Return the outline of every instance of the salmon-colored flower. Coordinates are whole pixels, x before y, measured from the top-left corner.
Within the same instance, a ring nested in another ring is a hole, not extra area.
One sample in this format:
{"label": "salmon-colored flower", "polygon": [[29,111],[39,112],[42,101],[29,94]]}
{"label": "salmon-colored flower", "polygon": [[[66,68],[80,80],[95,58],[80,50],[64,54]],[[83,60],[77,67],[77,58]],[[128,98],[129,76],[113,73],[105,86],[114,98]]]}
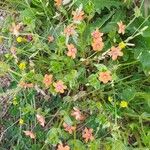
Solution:
{"label": "salmon-colored flower", "polygon": [[24,132],[26,136],[30,137],[31,139],[35,139],[36,136],[35,135],[32,131],[22,131]]}
{"label": "salmon-colored flower", "polygon": [[48,42],[50,43],[54,41],[54,37],[49,35],[48,38]]}
{"label": "salmon-colored flower", "polygon": [[68,44],[67,47],[68,49],[67,56],[72,57],[74,59],[76,56],[77,50],[74,46],[73,44]]}
{"label": "salmon-colored flower", "polygon": [[19,84],[20,87],[25,88],[33,88],[34,85],[31,83],[27,83],[23,81],[22,80]]}
{"label": "salmon-colored flower", "polygon": [[17,24],[17,25],[14,23],[12,23],[12,25],[10,29],[10,33],[11,31],[13,35],[18,36],[19,35],[19,31],[21,28],[23,24],[21,23]]}
{"label": "salmon-colored flower", "polygon": [[102,41],[103,32],[102,34],[98,29],[98,27],[96,30],[91,33],[93,34],[91,34],[94,41],[96,41],[94,40]]}
{"label": "salmon-colored flower", "polygon": [[67,36],[71,36],[75,34],[75,26],[72,24],[68,25],[64,30],[64,34]]}
{"label": "salmon-colored flower", "polygon": [[61,6],[63,1],[61,0],[53,0],[55,1],[55,5],[58,7],[60,7]]}
{"label": "salmon-colored flower", "polygon": [[53,83],[52,82],[53,75],[49,74],[51,75],[45,74],[43,81],[43,82],[47,88],[49,86]]}
{"label": "salmon-colored flower", "polygon": [[64,93],[64,90],[68,88],[66,87],[68,86],[64,85],[64,82],[60,80],[58,81],[57,82],[53,84],[55,88],[55,91],[59,93]]}
{"label": "salmon-colored flower", "polygon": [[125,33],[126,25],[124,25],[122,21],[121,21],[117,23],[119,28],[118,33],[121,34],[119,33],[124,34]]}
{"label": "salmon-colored flower", "polygon": [[46,126],[45,125],[45,120],[44,116],[37,114],[36,116],[37,120],[42,127]]}
{"label": "salmon-colored flower", "polygon": [[91,129],[85,128],[82,134],[82,136],[87,144],[88,141],[90,141],[94,140],[94,136],[92,135],[93,131],[93,130],[94,129],[90,128]]}
{"label": "salmon-colored flower", "polygon": [[123,52],[122,52],[120,47],[113,47],[115,46],[111,47],[111,52],[110,50],[109,55],[113,58],[111,59],[116,60],[119,56],[123,56]]}
{"label": "salmon-colored flower", "polygon": [[64,122],[63,125],[63,127],[66,129],[63,129],[71,134],[73,133],[74,130],[75,132],[76,127],[75,126],[71,126]]}
{"label": "salmon-colored flower", "polygon": [[70,150],[70,147],[67,145],[63,146],[62,142],[60,145],[59,143],[57,150]]}
{"label": "salmon-colored flower", "polygon": [[96,30],[91,33],[92,37],[92,47],[94,51],[101,51],[102,50],[104,46],[103,39],[102,40],[103,33],[101,33],[98,29],[98,27]]}
{"label": "salmon-colored flower", "polygon": [[75,117],[76,120],[81,121],[85,119],[85,118],[81,112],[78,108],[74,107],[72,113],[70,114],[74,117]]}
{"label": "salmon-colored flower", "polygon": [[92,42],[92,47],[94,51],[101,51],[103,49],[104,45],[104,43],[100,40],[96,40]]}
{"label": "salmon-colored flower", "polygon": [[104,72],[100,72],[99,75],[99,80],[102,82],[106,84],[107,83],[112,80],[112,77],[110,71],[106,71]]}
{"label": "salmon-colored flower", "polygon": [[83,11],[79,8],[77,9],[75,9],[77,10],[72,12],[73,18],[73,19],[75,22],[79,22],[83,20],[84,18],[84,11]]}

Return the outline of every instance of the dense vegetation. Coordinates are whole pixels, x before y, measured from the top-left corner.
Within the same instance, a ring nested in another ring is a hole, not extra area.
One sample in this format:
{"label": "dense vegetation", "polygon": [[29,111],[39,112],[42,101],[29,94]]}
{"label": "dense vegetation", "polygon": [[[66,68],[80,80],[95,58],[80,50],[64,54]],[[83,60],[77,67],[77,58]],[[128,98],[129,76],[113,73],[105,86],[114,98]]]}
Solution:
{"label": "dense vegetation", "polygon": [[148,1],[141,0],[1,0],[0,3],[0,103],[0,150],[86,150],[149,150],[150,146],[150,17],[147,6],[150,5]]}

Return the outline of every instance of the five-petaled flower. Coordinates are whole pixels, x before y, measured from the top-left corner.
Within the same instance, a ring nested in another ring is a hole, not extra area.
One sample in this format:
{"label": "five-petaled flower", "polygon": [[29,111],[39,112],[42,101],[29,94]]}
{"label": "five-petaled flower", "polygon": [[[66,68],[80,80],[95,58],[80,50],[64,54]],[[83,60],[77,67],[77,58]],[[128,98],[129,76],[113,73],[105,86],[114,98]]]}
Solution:
{"label": "five-petaled flower", "polygon": [[92,42],[92,47],[94,51],[101,51],[103,49],[104,45],[105,44],[101,41],[97,41],[99,40]]}
{"label": "five-petaled flower", "polygon": [[55,1],[55,5],[58,7],[60,7],[62,5],[63,1],[61,0],[53,0]]}
{"label": "five-petaled flower", "polygon": [[51,75],[45,74],[43,81],[43,82],[47,88],[49,86],[52,84],[53,75],[49,74]]}
{"label": "five-petaled flower", "polygon": [[103,38],[102,40],[103,33],[101,33],[98,29],[98,27],[96,30],[91,33],[92,37],[92,47],[94,51],[101,51],[103,49],[104,45]]}
{"label": "five-petaled flower", "polygon": [[126,46],[126,42],[125,44],[122,40],[122,42],[120,42],[118,46],[120,49],[124,49]]}
{"label": "five-petaled flower", "polygon": [[22,125],[24,124],[24,120],[20,118],[19,120],[19,124]]}
{"label": "five-petaled flower", "polygon": [[98,27],[96,30],[91,33],[93,40],[97,40],[102,41],[103,32],[102,34],[98,29]]}
{"label": "five-petaled flower", "polygon": [[124,25],[122,21],[121,21],[117,23],[119,28],[118,33],[121,34],[125,34],[126,25]]}
{"label": "five-petaled flower", "polygon": [[24,132],[26,136],[30,137],[31,139],[35,139],[36,135],[31,131],[22,131]]}
{"label": "five-petaled flower", "polygon": [[55,83],[53,83],[54,88],[55,86],[55,91],[59,93],[64,93],[64,90],[68,88],[66,87],[68,86],[64,85],[64,82],[60,80]]}
{"label": "five-petaled flower", "polygon": [[34,87],[33,83],[27,83],[23,81],[22,80],[19,84],[20,87],[25,88],[33,88]]}
{"label": "five-petaled flower", "polygon": [[19,65],[19,69],[21,70],[25,70],[26,66],[26,63],[25,62],[21,62]]}
{"label": "five-petaled flower", "polygon": [[75,9],[77,10],[72,12],[74,22],[78,22],[76,23],[81,22],[84,18],[84,11],[81,10],[83,9],[77,8],[79,9]]}
{"label": "five-petaled flower", "polygon": [[60,145],[59,143],[57,150],[70,150],[70,147],[67,145],[63,146],[62,142]]}
{"label": "five-petaled flower", "polygon": [[99,75],[99,80],[105,84],[112,80],[112,77],[110,71],[103,71],[105,72],[100,72]]}
{"label": "five-petaled flower", "polygon": [[54,41],[54,37],[50,35],[48,37],[48,42],[50,43]]}
{"label": "five-petaled flower", "polygon": [[65,131],[69,132],[69,134],[71,134],[75,131],[76,127],[74,126],[68,125],[68,124],[64,122],[63,125]]}
{"label": "five-petaled flower", "polygon": [[124,108],[128,107],[128,102],[124,100],[122,102],[121,100],[120,107]]}
{"label": "five-petaled flower", "polygon": [[75,26],[72,24],[68,25],[64,30],[64,34],[67,36],[71,36],[75,34]]}
{"label": "five-petaled flower", "polygon": [[120,47],[113,47],[115,46],[111,47],[110,51],[111,50],[109,53],[109,54],[112,58],[112,60],[116,60],[119,56],[123,56],[123,52],[122,52]]}
{"label": "five-petaled flower", "polygon": [[88,141],[93,141],[94,139],[94,137],[92,133],[93,133],[93,129],[91,127],[90,129],[86,128],[85,128],[82,134],[82,136],[87,144]]}
{"label": "five-petaled flower", "polygon": [[42,127],[46,126],[45,125],[45,120],[44,116],[37,114],[36,115],[37,120]]}
{"label": "five-petaled flower", "polygon": [[71,116],[75,117],[76,120],[80,121],[84,120],[85,117],[84,116],[78,108],[74,107],[72,112],[71,115]]}
{"label": "five-petaled flower", "polygon": [[10,31],[13,35],[18,36],[20,34],[20,30],[23,24],[21,23],[18,24],[12,23],[12,25],[10,29]]}
{"label": "five-petaled flower", "polygon": [[68,49],[67,56],[72,57],[74,59],[76,56],[77,50],[73,44],[68,44],[67,47]]}

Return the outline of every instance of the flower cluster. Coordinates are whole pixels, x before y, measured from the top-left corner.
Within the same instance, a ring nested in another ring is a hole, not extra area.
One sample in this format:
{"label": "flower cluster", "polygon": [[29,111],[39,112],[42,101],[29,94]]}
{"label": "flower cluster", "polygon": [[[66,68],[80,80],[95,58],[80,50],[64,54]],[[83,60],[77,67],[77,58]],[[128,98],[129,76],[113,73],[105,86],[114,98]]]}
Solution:
{"label": "flower cluster", "polygon": [[53,75],[49,74],[50,75],[46,74],[45,75],[43,81],[44,85],[48,88],[50,87],[51,84],[52,86],[52,82],[56,92],[59,93],[64,93],[64,90],[68,88],[66,87],[68,86],[64,85],[64,82],[60,80],[56,82],[53,83]]}
{"label": "flower cluster", "polygon": [[92,32],[91,36],[92,34],[92,47],[94,51],[102,51],[103,47],[104,47],[104,43],[102,38],[103,34],[104,33],[101,33],[98,29],[98,28],[93,32]]}
{"label": "flower cluster", "polygon": [[[22,149],[39,149],[43,150],[50,149],[60,150],[85,149],[93,150],[106,149],[113,149],[117,145],[129,148],[136,147],[145,148],[149,144],[145,135],[149,135],[148,126],[144,121],[149,119],[148,115],[144,116],[141,130],[141,124],[137,124],[139,117],[132,118],[139,115],[134,111],[138,108],[139,114],[147,113],[148,85],[148,75],[150,74],[149,59],[149,55],[148,32],[144,33],[149,27],[149,19],[144,19],[144,15],[139,19],[136,15],[140,15],[142,6],[130,11],[135,13],[132,21],[125,20],[133,16],[126,12],[138,3],[134,1],[115,2],[116,0],[109,1],[99,0],[89,1],[83,0],[56,0],[48,1],[37,0],[28,2],[24,1],[15,0],[12,5],[7,7],[8,16],[3,23],[0,22],[1,29],[0,42],[0,105],[4,102],[1,108],[5,109],[5,105],[10,104],[5,114],[1,117],[2,127],[7,128],[2,131],[0,126],[1,140],[5,150],[13,148]],[[10,76],[9,86],[1,85],[6,82],[5,76]],[[144,138],[141,133],[135,132],[139,130],[144,133]],[[8,147],[5,141],[13,141],[8,143]],[[135,4],[129,7],[129,3]],[[0,21],[2,14],[0,9]],[[7,51],[3,53],[5,46]],[[139,26],[137,24],[144,20]],[[135,127],[133,131],[133,123]],[[5,136],[4,132],[8,132]],[[136,100],[136,105],[133,104]],[[17,7],[13,8],[16,4]],[[9,132],[10,136],[7,136]]]}
{"label": "flower cluster", "polygon": [[67,55],[68,56],[74,59],[76,56],[77,50],[73,44],[68,44],[67,46],[68,50]]}

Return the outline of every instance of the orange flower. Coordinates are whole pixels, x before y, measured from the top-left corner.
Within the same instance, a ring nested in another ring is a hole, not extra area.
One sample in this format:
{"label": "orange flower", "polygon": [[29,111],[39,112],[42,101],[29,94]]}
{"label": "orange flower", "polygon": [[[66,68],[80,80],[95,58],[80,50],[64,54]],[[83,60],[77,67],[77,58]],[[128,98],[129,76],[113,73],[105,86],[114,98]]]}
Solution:
{"label": "orange flower", "polygon": [[91,129],[85,128],[82,134],[82,136],[87,144],[88,141],[90,141],[94,140],[94,138],[92,134],[93,130],[94,129],[89,128]]}
{"label": "orange flower", "polygon": [[101,51],[102,50],[104,46],[103,39],[102,40],[103,33],[101,33],[98,29],[98,27],[96,30],[91,33],[92,37],[92,47],[94,51]]}
{"label": "orange flower", "polygon": [[55,88],[55,91],[60,93],[64,93],[64,90],[67,89],[67,86],[65,86],[63,81],[60,80],[58,81],[57,82],[53,84]]}
{"label": "orange flower", "polygon": [[100,40],[96,40],[92,42],[92,47],[94,51],[101,51],[103,49],[104,45],[104,43]]}
{"label": "orange flower", "polygon": [[41,115],[37,114],[36,117],[40,125],[43,127],[45,126],[45,118]]}
{"label": "orange flower", "polygon": [[73,44],[68,44],[70,45],[67,45],[68,50],[67,55],[68,56],[73,58],[73,60],[76,56],[77,50],[74,46]]}
{"label": "orange flower", "polygon": [[104,72],[100,72],[99,76],[99,80],[104,83],[109,83],[107,82],[112,80],[112,77],[110,71],[106,71]]}
{"label": "orange flower", "polygon": [[53,83],[52,82],[53,75],[51,75],[45,74],[43,81],[43,82],[47,88],[49,86]]}
{"label": "orange flower", "polygon": [[126,25],[123,24],[121,20],[120,22],[117,23],[119,28],[118,32],[120,35],[120,33],[124,34],[125,32]]}
{"label": "orange flower", "polygon": [[70,147],[68,145],[64,146],[63,146],[62,142],[60,145],[59,143],[57,150],[70,150]]}
{"label": "orange flower", "polygon": [[115,60],[119,57],[117,56],[123,56],[123,52],[121,52],[121,48],[117,47],[112,46],[114,47],[111,48],[111,52],[110,50],[109,55],[113,58],[111,59]]}
{"label": "orange flower", "polygon": [[24,132],[26,136],[30,137],[31,139],[35,139],[36,136],[35,135],[32,131],[22,131]]}
{"label": "orange flower", "polygon": [[75,9],[77,10],[72,12],[73,18],[73,19],[75,22],[79,22],[83,20],[84,18],[84,11],[83,11],[79,8],[77,9]]}
{"label": "orange flower", "polygon": [[102,34],[98,29],[98,27],[96,30],[91,33],[93,34],[91,34],[94,41],[98,39],[100,40],[98,41],[102,41],[103,32]]}
{"label": "orange flower", "polygon": [[71,114],[74,118],[75,116],[75,119],[80,121],[84,120],[85,117],[84,117],[79,109],[74,107],[73,109],[74,109]]}
{"label": "orange flower", "polygon": [[71,126],[64,122],[63,125],[63,127],[66,129],[63,129],[71,134],[73,133],[74,130],[75,132],[76,127],[75,126]]}
{"label": "orange flower", "polygon": [[19,35],[19,31],[21,27],[21,26],[24,24],[20,23],[16,25],[17,24],[13,23],[10,29],[10,33],[11,31],[13,35],[18,36]]}
{"label": "orange flower", "polygon": [[53,0],[55,1],[55,5],[58,7],[60,7],[62,4],[62,0]]}
{"label": "orange flower", "polygon": [[34,85],[31,83],[26,83],[22,81],[19,83],[20,87],[25,88],[33,88]]}
{"label": "orange flower", "polygon": [[64,30],[64,34],[67,36],[70,36],[75,34],[75,26],[72,24],[68,25]]}
{"label": "orange flower", "polygon": [[50,43],[54,41],[54,37],[52,36],[48,36],[48,42]]}

